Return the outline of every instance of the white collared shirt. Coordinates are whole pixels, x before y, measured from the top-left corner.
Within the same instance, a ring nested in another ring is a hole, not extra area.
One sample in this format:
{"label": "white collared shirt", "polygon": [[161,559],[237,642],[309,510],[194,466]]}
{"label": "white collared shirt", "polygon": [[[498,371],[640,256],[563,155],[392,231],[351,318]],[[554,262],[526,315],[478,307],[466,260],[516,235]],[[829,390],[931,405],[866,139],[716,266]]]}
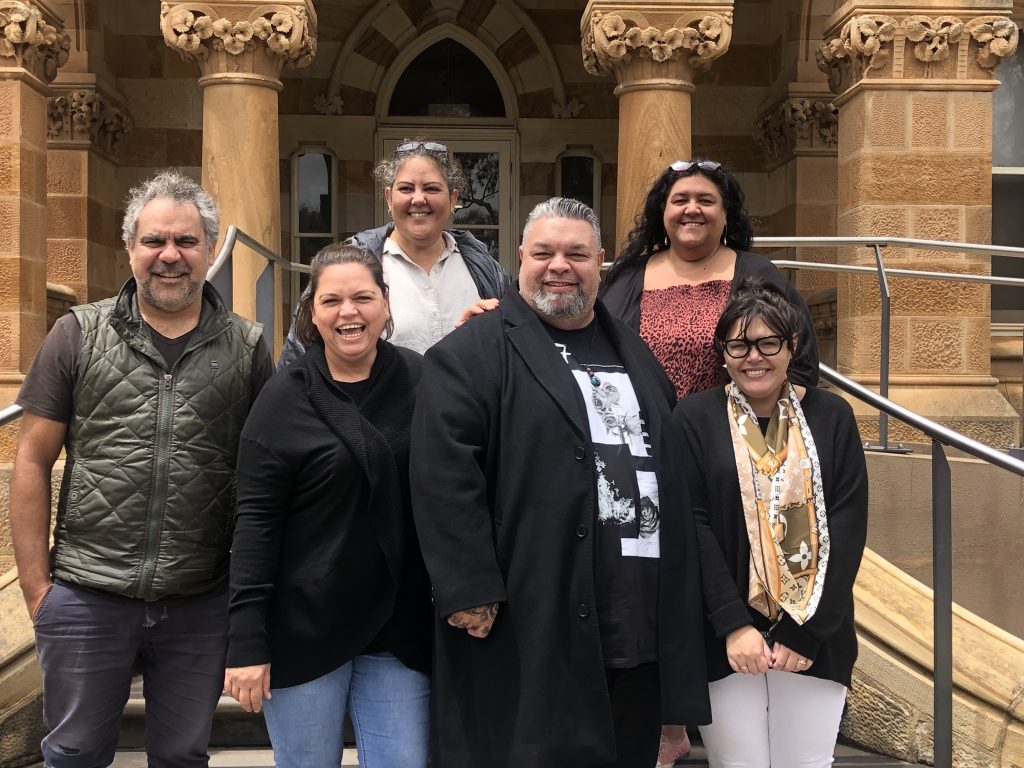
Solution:
{"label": "white collared shirt", "polygon": [[479,300],[478,290],[452,236],[443,231],[444,251],[428,273],[410,259],[392,238],[386,238],[381,256],[385,281],[389,288],[390,306],[394,324],[394,332],[390,340],[394,344],[412,349],[421,354],[451,331],[467,307]]}

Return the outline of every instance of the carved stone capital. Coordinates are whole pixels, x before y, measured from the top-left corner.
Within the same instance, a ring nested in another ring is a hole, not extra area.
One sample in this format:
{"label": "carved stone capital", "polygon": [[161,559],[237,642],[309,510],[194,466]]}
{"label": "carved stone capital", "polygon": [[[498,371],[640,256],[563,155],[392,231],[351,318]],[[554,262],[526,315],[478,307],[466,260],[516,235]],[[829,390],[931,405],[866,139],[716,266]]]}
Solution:
{"label": "carved stone capital", "polygon": [[48,99],[48,145],[53,146],[87,146],[115,159],[121,143],[133,128],[134,122],[128,111],[120,102],[98,91],[94,85],[79,84],[66,86],[56,85],[57,95]]}
{"label": "carved stone capital", "polygon": [[673,82],[685,89],[692,89],[693,72],[710,68],[713,61],[726,53],[731,42],[732,26],[732,4],[719,2],[661,3],[628,3],[611,0],[590,0],[584,13],[581,28],[583,63],[588,72],[596,76],[613,72],[620,83],[617,93],[629,87],[670,87]]}
{"label": "carved stone capital", "polygon": [[312,60],[317,49],[316,14],[311,0],[271,3],[254,0],[228,0],[210,4],[199,2],[161,3],[160,26],[165,42],[183,57],[198,62],[203,75],[199,83],[228,80],[253,82],[280,89],[280,74],[284,66],[295,68],[307,66]]}
{"label": "carved stone capital", "polygon": [[754,138],[765,154],[769,169],[777,167],[795,156],[807,156],[836,155],[838,147],[838,110],[832,102],[818,94],[791,95],[773,104],[759,117],[754,127]]}
{"label": "carved stone capital", "polygon": [[64,30],[62,21],[44,5],[27,0],[0,0],[0,66],[23,68],[44,83],[51,83],[56,76],[59,68],[67,62],[70,48],[70,38]]}
{"label": "carved stone capital", "polygon": [[1019,35],[1017,24],[1003,16],[981,15],[984,11],[965,9],[955,15],[930,16],[919,14],[896,16],[881,14],[854,14],[829,30],[816,53],[818,67],[827,75],[831,90],[838,94],[865,80],[994,80],[994,70],[1000,61],[1016,51]]}

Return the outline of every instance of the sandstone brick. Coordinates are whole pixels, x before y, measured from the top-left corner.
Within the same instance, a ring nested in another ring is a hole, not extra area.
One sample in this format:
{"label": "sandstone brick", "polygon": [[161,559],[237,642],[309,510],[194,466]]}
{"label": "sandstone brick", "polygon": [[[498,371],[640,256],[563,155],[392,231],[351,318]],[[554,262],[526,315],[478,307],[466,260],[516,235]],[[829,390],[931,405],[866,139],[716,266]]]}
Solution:
{"label": "sandstone brick", "polygon": [[992,145],[992,94],[987,92],[955,92],[950,95],[955,119],[953,125],[954,130],[953,145],[958,148],[975,148],[985,153],[991,153]]}
{"label": "sandstone brick", "polygon": [[912,206],[910,210],[910,236],[916,238],[962,242],[964,237],[963,207],[957,206]]}
{"label": "sandstone brick", "polygon": [[0,143],[0,195],[21,195],[20,164],[20,147],[18,143],[6,141]]}
{"label": "sandstone brick", "polygon": [[20,200],[13,196],[2,196],[0,200],[0,222],[4,222],[0,228],[0,256],[7,255],[16,255],[19,249],[21,228],[20,215]]}
{"label": "sandstone brick", "polygon": [[56,239],[50,238],[47,244],[47,281],[67,285],[84,283],[87,278],[86,242],[84,240]]}
{"label": "sandstone brick", "polygon": [[5,80],[0,80],[0,140],[5,138],[16,139],[20,136],[21,126],[20,114],[21,115],[19,92],[20,85],[17,81]]}
{"label": "sandstone brick", "polygon": [[859,94],[849,101],[841,108],[838,125],[839,131],[839,140],[838,144],[839,160],[848,159],[863,148],[865,141],[865,128],[866,122],[864,94]]}
{"label": "sandstone brick", "polygon": [[0,312],[0,370],[13,371],[20,371],[20,352],[18,343],[19,335],[19,313],[8,309]]}
{"label": "sandstone brick", "polygon": [[47,138],[47,105],[45,97],[28,87],[23,85],[23,90],[20,101],[21,117],[21,139],[37,150],[45,151]]}
{"label": "sandstone brick", "polygon": [[928,148],[946,148],[950,142],[950,106],[948,93],[919,92],[911,95],[911,147],[915,149]]}
{"label": "sandstone brick", "polygon": [[965,224],[964,229],[966,241],[972,243],[991,243],[992,219],[992,210],[990,205],[982,205],[980,206],[965,206],[964,211]]}
{"label": "sandstone brick", "polygon": [[872,148],[901,149],[907,146],[907,113],[908,93],[900,91],[879,91],[870,93],[866,105],[869,117],[865,146]]}
{"label": "sandstone brick", "polygon": [[[912,279],[897,276],[890,279],[891,301],[891,309],[894,314],[918,316],[939,316],[963,318],[970,316],[988,318],[988,287],[981,284]],[[930,269],[932,265],[918,265],[919,269]]]}
{"label": "sandstone brick", "polygon": [[[850,164],[851,201],[852,205],[863,204],[895,205],[904,204],[976,204],[991,201],[991,157],[977,153],[936,152],[925,154],[910,153],[900,154],[869,154],[852,160]],[[893,179],[907,180],[905,184],[894,184]]]}
{"label": "sandstone brick", "polygon": [[0,260],[0,310],[5,311],[16,310],[20,304],[20,295],[19,291],[21,262],[16,257],[2,256]]}
{"label": "sandstone brick", "polygon": [[829,204],[833,206],[837,198],[838,190],[838,165],[835,158],[808,158],[798,158],[796,165],[796,200],[803,204],[813,204],[818,205]]}
{"label": "sandstone brick", "polygon": [[32,148],[23,143],[20,148],[20,167],[21,193],[23,198],[44,205],[46,201],[46,174],[47,170],[46,153]]}
{"label": "sandstone brick", "polygon": [[86,192],[86,182],[87,152],[82,150],[53,149],[48,151],[47,158],[47,189],[49,194],[82,194]]}
{"label": "sandstone brick", "polygon": [[962,323],[958,320],[920,319],[910,319],[909,356],[911,366],[914,372],[939,374],[940,373],[963,373],[966,369],[964,363],[965,342]]}
{"label": "sandstone brick", "polygon": [[82,196],[62,196],[55,195],[50,197],[48,209],[48,238],[81,238],[86,236],[87,230],[86,207],[86,199]]}
{"label": "sandstone brick", "polygon": [[964,320],[965,360],[964,359],[965,372],[970,374],[989,375],[991,371],[991,324],[987,313],[982,317],[968,318]]}

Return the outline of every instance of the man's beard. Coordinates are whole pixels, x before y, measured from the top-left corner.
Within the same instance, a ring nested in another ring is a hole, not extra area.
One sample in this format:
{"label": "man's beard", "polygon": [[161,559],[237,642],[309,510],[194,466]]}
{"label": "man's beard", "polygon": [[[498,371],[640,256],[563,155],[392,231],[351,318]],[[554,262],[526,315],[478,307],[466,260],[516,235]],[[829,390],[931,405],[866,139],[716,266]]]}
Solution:
{"label": "man's beard", "polygon": [[532,292],[530,296],[530,302],[539,313],[547,317],[558,318],[577,317],[583,315],[587,312],[589,303],[587,295],[578,285],[576,290],[569,294],[552,294],[547,292],[541,287]]}
{"label": "man's beard", "polygon": [[159,279],[156,275],[151,275],[149,280],[138,282],[138,291],[146,302],[151,306],[163,312],[171,313],[181,311],[195,302],[197,294],[202,292],[203,281],[194,281],[189,274],[184,279],[187,285],[169,291],[170,286],[164,286],[162,290],[158,289]]}

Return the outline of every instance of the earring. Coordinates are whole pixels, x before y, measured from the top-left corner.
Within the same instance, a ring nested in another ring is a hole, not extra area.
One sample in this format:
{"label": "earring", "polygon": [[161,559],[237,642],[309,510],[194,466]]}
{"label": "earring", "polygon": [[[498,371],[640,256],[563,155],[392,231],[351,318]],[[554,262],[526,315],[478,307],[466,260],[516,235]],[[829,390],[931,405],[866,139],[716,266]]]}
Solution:
{"label": "earring", "polygon": [[721,241],[724,245],[727,241],[727,223],[723,229],[723,232]]}

